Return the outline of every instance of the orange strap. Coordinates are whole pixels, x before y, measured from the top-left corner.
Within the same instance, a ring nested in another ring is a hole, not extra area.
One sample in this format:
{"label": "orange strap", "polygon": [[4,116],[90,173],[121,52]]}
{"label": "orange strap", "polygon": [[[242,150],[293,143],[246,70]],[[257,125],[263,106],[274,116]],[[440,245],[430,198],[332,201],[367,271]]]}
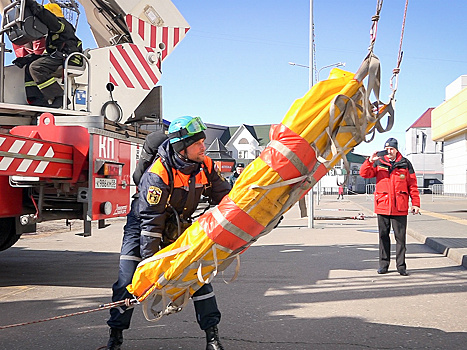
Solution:
{"label": "orange strap", "polygon": [[219,205],[209,212],[199,218],[198,222],[206,234],[211,240],[224,247],[233,251],[238,249],[251,241],[251,239],[261,233],[266,228],[257,222],[241,209],[226,195]]}
{"label": "orange strap", "polygon": [[282,124],[271,126],[270,136],[271,142],[265,150],[261,153],[260,158],[282,177],[283,181],[295,178],[313,171],[313,175],[317,181],[328,172],[327,168],[322,164],[318,163],[315,149],[303,138]]}

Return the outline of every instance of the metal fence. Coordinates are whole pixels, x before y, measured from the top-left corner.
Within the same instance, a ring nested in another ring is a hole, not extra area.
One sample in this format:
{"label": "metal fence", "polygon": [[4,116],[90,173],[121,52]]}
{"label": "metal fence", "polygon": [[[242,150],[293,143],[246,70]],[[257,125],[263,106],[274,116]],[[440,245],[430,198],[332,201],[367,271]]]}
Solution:
{"label": "metal fence", "polygon": [[366,200],[372,200],[373,198],[373,196],[372,196],[375,191],[376,184],[367,184],[365,188]]}
{"label": "metal fence", "polygon": [[437,198],[456,198],[465,199],[467,196],[467,184],[434,184],[431,189],[432,191],[432,202]]}

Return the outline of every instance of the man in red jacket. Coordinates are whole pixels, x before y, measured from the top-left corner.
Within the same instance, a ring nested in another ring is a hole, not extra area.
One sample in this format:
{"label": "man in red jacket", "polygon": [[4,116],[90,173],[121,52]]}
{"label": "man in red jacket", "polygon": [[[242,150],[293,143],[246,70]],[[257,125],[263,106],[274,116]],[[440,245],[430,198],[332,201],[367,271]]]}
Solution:
{"label": "man in red jacket", "polygon": [[389,138],[384,145],[388,155],[377,155],[378,152],[373,153],[362,165],[360,169],[360,175],[365,178],[371,178],[376,177],[376,189],[374,193],[375,213],[377,213],[379,233],[379,265],[378,274],[384,274],[388,272],[390,261],[390,239],[389,235],[392,224],[396,241],[396,264],[398,272],[403,276],[407,276],[405,259],[406,245],[406,237],[407,217],[409,209],[409,196],[411,199],[411,210],[413,214],[418,214],[420,209],[420,200],[415,173],[411,162],[398,152],[398,141],[394,138]]}

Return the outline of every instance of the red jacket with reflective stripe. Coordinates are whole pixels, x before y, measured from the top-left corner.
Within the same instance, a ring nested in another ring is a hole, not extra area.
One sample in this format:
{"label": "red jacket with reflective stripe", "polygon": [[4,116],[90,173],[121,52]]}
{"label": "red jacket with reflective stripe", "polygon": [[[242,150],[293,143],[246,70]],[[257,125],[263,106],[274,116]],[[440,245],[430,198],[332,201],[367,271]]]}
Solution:
{"label": "red jacket with reflective stripe", "polygon": [[376,177],[376,187],[374,195],[375,211],[376,214],[390,215],[408,215],[409,205],[409,196],[413,206],[420,207],[420,199],[417,185],[417,181],[413,167],[410,161],[404,157],[398,152],[394,163],[392,167],[387,157],[381,158],[372,163],[367,160],[363,163],[360,169],[360,175],[365,178],[369,178]]}

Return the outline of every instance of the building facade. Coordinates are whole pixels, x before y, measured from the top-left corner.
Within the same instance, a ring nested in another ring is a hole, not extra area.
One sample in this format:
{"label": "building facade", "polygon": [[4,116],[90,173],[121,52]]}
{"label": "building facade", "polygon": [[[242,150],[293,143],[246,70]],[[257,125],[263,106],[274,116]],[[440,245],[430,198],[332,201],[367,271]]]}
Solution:
{"label": "building facade", "polygon": [[444,160],[443,153],[443,141],[433,141],[432,136],[431,119],[433,108],[428,108],[406,131],[405,154],[412,164],[416,173],[418,185],[419,189],[425,189],[425,191],[431,189],[434,184],[441,184],[443,180],[443,164]]}
{"label": "building facade", "polygon": [[443,156],[444,164],[444,193],[450,193],[467,195],[467,75],[462,75],[452,83],[446,87],[446,97],[444,102],[432,111],[432,137],[435,142],[444,142]]}

